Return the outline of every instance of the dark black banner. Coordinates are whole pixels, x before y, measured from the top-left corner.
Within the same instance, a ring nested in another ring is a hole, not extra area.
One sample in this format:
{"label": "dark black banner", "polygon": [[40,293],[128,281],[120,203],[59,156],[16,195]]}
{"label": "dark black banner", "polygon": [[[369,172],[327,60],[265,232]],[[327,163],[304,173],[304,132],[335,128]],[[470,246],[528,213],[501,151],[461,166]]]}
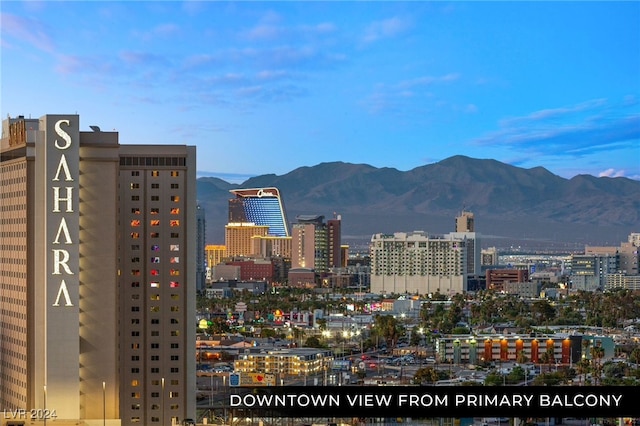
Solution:
{"label": "dark black banner", "polygon": [[265,415],[287,417],[386,417],[430,418],[435,417],[515,417],[519,418],[542,417],[640,417],[640,401],[637,397],[638,387],[599,387],[592,386],[570,387],[496,387],[467,386],[451,387],[347,387],[274,387],[234,388],[227,397],[227,407],[247,415]]}

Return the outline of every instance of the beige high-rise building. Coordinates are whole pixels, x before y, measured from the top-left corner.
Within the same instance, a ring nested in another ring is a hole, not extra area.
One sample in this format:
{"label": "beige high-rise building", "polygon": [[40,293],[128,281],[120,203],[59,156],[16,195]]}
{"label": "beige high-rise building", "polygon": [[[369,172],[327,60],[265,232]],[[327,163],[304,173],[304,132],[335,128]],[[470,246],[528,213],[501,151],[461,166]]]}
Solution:
{"label": "beige high-rise building", "polygon": [[39,119],[9,118],[3,121],[0,149],[0,409],[49,409],[57,425],[161,425],[195,416],[195,401],[191,393],[195,386],[195,329],[190,325],[195,313],[195,148],[183,146],[120,146],[117,132],[104,132],[92,125],[93,131],[80,131],[79,115],[45,115]]}
{"label": "beige high-rise building", "polygon": [[263,225],[257,225],[253,223],[244,223],[230,223],[225,226],[225,238],[226,254],[228,257],[241,256],[251,256],[256,255],[252,238],[256,236],[266,236],[269,231],[269,226]]}
{"label": "beige high-rise building", "polygon": [[456,232],[475,232],[474,217],[474,213],[466,211],[462,211],[460,215],[456,217]]}

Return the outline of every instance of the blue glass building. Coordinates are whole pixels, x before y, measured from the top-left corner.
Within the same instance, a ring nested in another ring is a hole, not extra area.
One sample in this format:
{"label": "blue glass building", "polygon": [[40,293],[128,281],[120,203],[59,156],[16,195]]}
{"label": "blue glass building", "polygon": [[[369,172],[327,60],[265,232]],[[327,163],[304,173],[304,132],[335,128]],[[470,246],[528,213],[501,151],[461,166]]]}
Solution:
{"label": "blue glass building", "polygon": [[269,235],[281,237],[288,237],[290,235],[283,202],[278,188],[265,188],[237,189],[229,191],[237,197],[229,200],[229,223],[253,223],[257,225],[269,226]]}

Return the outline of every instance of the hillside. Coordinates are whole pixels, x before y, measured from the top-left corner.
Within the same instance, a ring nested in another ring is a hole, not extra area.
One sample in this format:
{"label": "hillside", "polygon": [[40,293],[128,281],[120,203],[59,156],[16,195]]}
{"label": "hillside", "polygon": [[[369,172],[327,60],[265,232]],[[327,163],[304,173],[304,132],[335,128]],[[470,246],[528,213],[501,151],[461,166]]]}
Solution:
{"label": "hillside", "polygon": [[453,231],[455,216],[463,209],[474,212],[477,231],[486,236],[484,245],[523,244],[532,243],[561,245],[566,242],[573,246],[612,244],[616,245],[625,240],[629,232],[640,232],[640,182],[624,178],[599,178],[583,175],[566,180],[541,167],[523,169],[496,161],[455,156],[439,162],[404,172],[389,168],[376,168],[368,165],[337,162],[319,164],[312,167],[302,167],[280,176],[272,174],[254,177],[237,186],[216,178],[199,178],[197,184],[198,199],[207,216],[207,243],[223,243],[230,189],[273,186],[278,187],[283,195],[288,217],[292,223],[299,214],[321,214],[329,218],[336,212],[342,216],[344,241],[354,244],[368,241],[373,233],[424,230],[435,235]]}

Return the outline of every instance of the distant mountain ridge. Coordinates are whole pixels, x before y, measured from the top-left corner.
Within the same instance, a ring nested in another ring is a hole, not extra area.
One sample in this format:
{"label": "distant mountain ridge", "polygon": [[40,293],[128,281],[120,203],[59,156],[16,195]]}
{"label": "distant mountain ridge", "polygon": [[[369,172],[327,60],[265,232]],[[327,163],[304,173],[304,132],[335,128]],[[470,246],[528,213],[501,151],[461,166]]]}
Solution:
{"label": "distant mountain ridge", "polygon": [[322,163],[312,167],[301,167],[281,176],[270,174],[253,177],[240,184],[231,184],[221,179],[208,177],[197,179],[197,192],[199,203],[205,210],[207,222],[207,243],[224,243],[224,226],[227,222],[229,189],[275,186],[281,191],[289,221],[295,223],[295,216],[302,214],[321,214],[329,218],[335,212],[342,216],[344,238],[368,240],[373,233],[424,230],[434,235],[454,231],[454,218],[463,209],[475,213],[476,231],[486,236],[517,241],[534,240],[566,241],[578,244],[619,244],[631,232],[640,232],[640,182],[625,178],[612,178],[581,175],[566,180],[541,167],[526,169],[491,160],[454,156],[436,163],[418,167],[405,172],[390,168],[377,168],[369,165],[338,162]]}

